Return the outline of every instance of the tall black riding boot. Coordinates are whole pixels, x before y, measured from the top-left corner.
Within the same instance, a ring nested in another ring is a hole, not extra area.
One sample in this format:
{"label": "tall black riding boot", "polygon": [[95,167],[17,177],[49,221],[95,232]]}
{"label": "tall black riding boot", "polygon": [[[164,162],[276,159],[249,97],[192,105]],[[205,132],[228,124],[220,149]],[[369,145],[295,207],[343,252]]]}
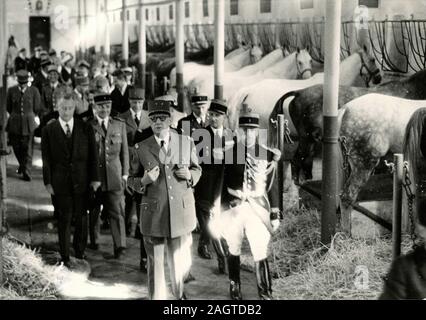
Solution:
{"label": "tall black riding boot", "polygon": [[269,300],[273,299],[272,294],[272,286],[269,268],[269,265],[267,259],[264,259],[259,261],[255,263],[256,265],[256,275],[258,291],[259,297],[263,300]]}
{"label": "tall black riding boot", "polygon": [[225,260],[226,256],[220,240],[216,239],[212,239],[212,245],[216,253],[218,261],[218,270],[219,274],[225,274],[226,270],[226,265]]}
{"label": "tall black riding boot", "polygon": [[230,254],[227,259],[228,261],[228,265],[230,284],[230,298],[233,300],[242,300],[241,290],[240,275],[240,256],[235,256]]}

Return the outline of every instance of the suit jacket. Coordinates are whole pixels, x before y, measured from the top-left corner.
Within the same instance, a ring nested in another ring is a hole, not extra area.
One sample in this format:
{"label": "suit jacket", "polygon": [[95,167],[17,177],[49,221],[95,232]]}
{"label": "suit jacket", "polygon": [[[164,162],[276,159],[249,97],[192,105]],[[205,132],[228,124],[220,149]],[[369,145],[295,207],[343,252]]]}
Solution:
{"label": "suit jacket", "polygon": [[55,193],[59,195],[80,194],[89,192],[89,186],[91,181],[99,181],[98,166],[98,157],[94,133],[92,127],[78,119],[74,119],[74,125],[72,135],[73,144],[71,155],[68,149],[66,142],[66,137],[59,121],[53,121],[43,129],[41,146],[43,165],[43,180],[45,185],[51,184]]}
{"label": "suit jacket", "polygon": [[102,191],[114,191],[123,190],[124,186],[122,180],[122,176],[129,174],[129,153],[125,123],[120,119],[115,119],[109,116],[109,121],[106,136],[96,117],[88,121],[94,129],[98,155],[99,159],[99,171]]}
{"label": "suit jacket", "polygon": [[[137,131],[139,128],[134,119],[130,110],[130,109],[125,112],[121,113],[119,117],[125,121],[127,134],[127,139],[129,147],[133,147],[136,142],[135,141],[135,135]],[[152,128],[151,131],[152,133]]]}
{"label": "suit jacket", "polygon": [[112,106],[111,113],[112,116],[115,116],[125,112],[130,109],[129,94],[129,90],[132,86],[127,86],[123,96],[117,86],[111,93]]}
{"label": "suit jacket", "polygon": [[41,95],[43,86],[49,84],[49,79],[42,74],[41,70],[35,74],[33,84],[32,82],[32,86],[36,87]]}
{"label": "suit jacket", "polygon": [[10,115],[8,121],[6,130],[10,133],[20,135],[28,135],[32,134],[37,126],[35,119],[36,114],[39,114],[41,110],[41,106],[40,95],[37,89],[31,86],[26,88],[26,89],[23,95],[18,86],[14,86],[9,89],[7,93],[6,103],[7,111]]}
{"label": "suit jacket", "polygon": [[[202,126],[197,121],[197,120],[194,114],[192,112],[191,114],[179,120],[178,123],[177,127],[178,129],[182,134],[192,136],[194,130],[199,129],[204,127]],[[188,124],[184,125],[184,122],[189,122],[189,132],[188,133],[188,128],[186,127]],[[194,142],[197,143],[197,141]]]}
{"label": "suit jacket", "polygon": [[392,264],[389,272],[384,281],[384,290],[380,297],[383,300],[406,299],[426,299],[426,253],[425,249],[422,245],[406,255],[398,257]]}
{"label": "suit jacket", "polygon": [[28,66],[28,71],[32,73],[34,75],[39,72],[41,64],[41,59],[34,56],[32,56],[29,61]]}
{"label": "suit jacket", "polygon": [[55,110],[56,104],[54,93],[55,91],[66,88],[65,84],[58,83],[57,87],[53,90],[49,83],[42,87],[42,91],[41,96],[42,105],[43,113],[47,114],[51,112]]}
{"label": "suit jacket", "polygon": [[[169,149],[165,161],[160,161],[160,147],[153,136],[135,145],[135,156],[131,164],[131,169],[128,184],[135,192],[142,193],[141,208],[141,231],[143,235],[147,236],[175,238],[189,233],[195,229],[196,224],[195,203],[192,188],[199,181],[201,174],[201,168],[198,164],[197,157],[195,153],[195,146],[191,138],[180,135],[173,131],[170,131]],[[157,180],[151,184],[145,186],[141,184],[141,178],[144,174],[145,170],[150,170],[158,165],[160,169],[160,174]],[[173,172],[180,166],[188,166],[191,173],[192,181],[179,180]]]}

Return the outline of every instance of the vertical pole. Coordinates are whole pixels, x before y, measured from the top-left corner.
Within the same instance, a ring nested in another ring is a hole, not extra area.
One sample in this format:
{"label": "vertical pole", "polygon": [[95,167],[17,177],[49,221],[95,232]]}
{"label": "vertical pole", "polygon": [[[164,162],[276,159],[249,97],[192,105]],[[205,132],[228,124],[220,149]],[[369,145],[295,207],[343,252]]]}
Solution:
{"label": "vertical pole", "polygon": [[96,33],[95,46],[95,53],[98,54],[100,53],[100,32],[99,19],[100,9],[99,11],[100,5],[100,0],[96,0],[95,17],[95,26],[96,30],[95,35]]}
{"label": "vertical pole", "polygon": [[139,38],[138,42],[139,46],[138,45],[139,61],[139,83],[140,87],[144,90],[144,95],[146,88],[146,25],[144,12],[142,4],[143,0],[139,0]]}
{"label": "vertical pole", "polygon": [[394,154],[394,161],[393,184],[393,211],[392,232],[393,254],[393,258],[394,260],[400,255],[401,251],[401,238],[402,206],[402,189],[403,167],[403,154]]}
{"label": "vertical pole", "polygon": [[84,17],[83,15],[84,20],[83,29],[84,38],[83,42],[84,48],[84,53],[85,59],[88,59],[88,48],[89,50],[88,41],[88,32],[89,34],[88,26],[87,7],[87,0],[83,0],[83,5],[84,13],[83,11]]}
{"label": "vertical pole", "polygon": [[214,98],[223,100],[223,88],[224,66],[225,44],[225,0],[215,0],[215,28],[214,51]]}
{"label": "vertical pole", "polygon": [[82,25],[81,8],[81,0],[78,0],[78,32],[79,36],[78,47],[78,59],[81,59],[82,57]]}
{"label": "vertical pole", "polygon": [[341,0],[327,0],[326,5],[325,38],[325,75],[323,101],[323,122],[324,126],[323,139],[323,163],[322,186],[322,205],[321,228],[321,241],[325,244],[329,244],[335,233],[336,219],[337,178],[338,170],[337,162],[338,156],[338,125],[337,121],[338,109],[339,68],[341,17]]}
{"label": "vertical pole", "polygon": [[281,157],[280,161],[278,163],[278,168],[277,172],[278,176],[278,180],[279,200],[279,208],[283,213],[284,205],[283,197],[284,189],[284,160],[283,162],[284,154],[284,123],[285,119],[283,114],[279,114],[277,119],[278,123],[278,133],[277,131],[278,137],[278,148],[280,151],[282,156]]}
{"label": "vertical pole", "polygon": [[129,52],[129,39],[128,28],[127,13],[127,9],[126,0],[122,0],[122,61],[123,67],[124,67],[128,66]]}
{"label": "vertical pole", "polygon": [[178,107],[182,112],[184,109],[184,89],[183,80],[184,50],[184,0],[176,0],[175,4],[176,30],[175,52],[176,60],[176,88],[178,96]]}
{"label": "vertical pole", "polygon": [[108,0],[105,0],[104,4],[105,18],[105,27],[104,52],[107,59],[109,60],[110,56],[110,37],[109,24],[108,5]]}

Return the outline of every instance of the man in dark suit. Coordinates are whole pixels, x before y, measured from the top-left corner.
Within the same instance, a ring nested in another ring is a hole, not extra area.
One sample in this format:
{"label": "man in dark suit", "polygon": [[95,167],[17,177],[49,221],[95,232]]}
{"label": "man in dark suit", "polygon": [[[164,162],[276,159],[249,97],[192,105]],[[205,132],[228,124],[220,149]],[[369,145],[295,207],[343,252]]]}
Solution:
{"label": "man in dark suit", "polygon": [[56,90],[61,90],[67,87],[59,82],[59,72],[57,66],[52,64],[48,66],[48,74],[49,84],[43,85],[41,95],[42,101],[42,105],[43,111],[46,115],[56,110],[56,102],[54,94]]}
{"label": "man in dark suit", "polygon": [[42,87],[49,84],[48,71],[48,66],[52,64],[50,60],[47,56],[47,58],[42,59],[40,63],[40,70],[35,74],[34,79],[32,86],[36,87],[39,90],[40,96],[42,92]]}
{"label": "man in dark suit", "polygon": [[[179,120],[177,128],[185,135],[191,136],[193,131],[200,128],[204,128],[206,125],[206,121],[209,102],[207,95],[199,94],[200,95],[195,95],[191,97],[192,113],[186,117]],[[197,143],[197,141],[194,142]]]}
{"label": "man in dark suit", "polygon": [[134,191],[142,194],[141,209],[141,231],[144,238],[145,248],[148,254],[148,290],[150,299],[165,299],[167,294],[164,269],[164,250],[167,245],[168,262],[171,276],[173,295],[178,299],[186,299],[183,288],[184,273],[191,268],[188,264],[191,257],[187,255],[191,232],[195,229],[196,223],[195,207],[192,187],[196,185],[202,173],[195,152],[195,146],[191,138],[182,136],[170,130],[170,102],[156,100],[149,104],[149,114],[154,135],[147,139],[135,145],[135,154],[131,166],[131,175],[129,179],[129,185]]}
{"label": "man in dark suit", "polygon": [[41,110],[41,106],[40,95],[37,89],[33,87],[28,87],[28,71],[24,70],[19,70],[17,74],[18,85],[10,88],[7,93],[6,106],[9,116],[6,129],[9,135],[9,140],[19,164],[18,174],[23,174],[24,181],[31,181],[31,173],[33,150],[33,141],[34,131],[37,126],[35,119]]}
{"label": "man in dark suit", "polygon": [[95,190],[100,186],[98,170],[98,158],[94,133],[91,126],[73,117],[75,108],[75,103],[70,92],[58,99],[58,105],[59,119],[48,124],[43,130],[41,143],[43,166],[43,180],[49,194],[54,195],[54,203],[55,209],[58,213],[58,232],[61,258],[65,266],[70,267],[70,243],[71,221],[74,217],[75,229],[73,240],[73,246],[76,258],[83,259],[87,240],[87,213],[89,188]]}
{"label": "man in dark suit", "polygon": [[[125,252],[126,244],[125,222],[124,201],[124,196],[123,192],[126,187],[129,170],[129,153],[125,123],[121,119],[110,116],[111,110],[111,98],[109,94],[101,93],[94,96],[95,108],[95,117],[89,121],[95,131],[95,137],[99,158],[99,172],[101,180],[101,192],[100,197],[103,209],[108,217],[114,245],[114,257],[119,260]],[[91,221],[98,224],[98,217],[92,217]],[[93,212],[100,212],[98,210]]]}
{"label": "man in dark suit", "polygon": [[27,49],[23,48],[19,50],[18,55],[15,59],[15,72],[19,71],[20,70],[28,70],[29,59],[26,56],[26,50]]}
{"label": "man in dark suit", "polygon": [[220,214],[220,204],[223,180],[224,166],[225,131],[223,126],[227,110],[227,106],[222,100],[212,100],[209,109],[209,113],[210,125],[203,130],[195,130],[192,137],[198,141],[201,136],[203,140],[197,146],[197,150],[202,149],[199,153],[202,170],[203,173],[195,189],[196,211],[200,229],[200,235],[198,245],[198,252],[201,258],[212,259],[209,247],[212,244],[218,259],[218,263],[219,273],[225,274],[225,253],[221,241],[216,239],[212,239],[208,226],[211,216],[215,214]]}
{"label": "man in dark suit", "polygon": [[114,116],[125,112],[130,109],[129,94],[129,89],[132,87],[127,84],[125,74],[121,70],[117,70],[114,74],[115,86],[114,90],[111,93],[112,104],[112,108],[111,115]]}
{"label": "man in dark suit", "polygon": [[30,58],[28,66],[28,71],[33,75],[37,74],[39,72],[41,64],[41,56],[40,58],[42,47],[40,46],[36,46],[34,49],[34,55]]}

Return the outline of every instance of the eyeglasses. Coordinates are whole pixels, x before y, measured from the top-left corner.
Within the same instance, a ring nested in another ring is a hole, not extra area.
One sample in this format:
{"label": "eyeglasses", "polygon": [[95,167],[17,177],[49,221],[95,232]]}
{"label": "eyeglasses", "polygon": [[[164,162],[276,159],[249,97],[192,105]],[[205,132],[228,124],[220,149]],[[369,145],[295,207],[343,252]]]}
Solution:
{"label": "eyeglasses", "polygon": [[159,115],[157,116],[151,116],[149,117],[150,119],[153,123],[157,122],[158,118],[161,122],[167,121],[165,120],[169,117],[165,115]]}

